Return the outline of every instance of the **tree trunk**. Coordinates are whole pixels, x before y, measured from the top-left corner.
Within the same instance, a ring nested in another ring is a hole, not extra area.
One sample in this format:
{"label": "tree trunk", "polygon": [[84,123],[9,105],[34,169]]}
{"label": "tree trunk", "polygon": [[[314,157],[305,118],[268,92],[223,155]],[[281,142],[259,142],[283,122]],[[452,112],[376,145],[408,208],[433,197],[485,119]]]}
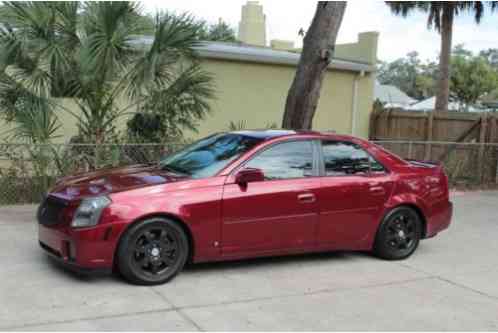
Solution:
{"label": "tree trunk", "polygon": [[449,88],[450,74],[450,62],[452,38],[453,19],[454,17],[453,6],[451,3],[447,5],[443,5],[442,21],[440,35],[441,33],[441,48],[439,68],[439,79],[438,83],[435,107],[435,111],[447,111],[448,107],[449,94],[450,90]]}
{"label": "tree trunk", "polygon": [[314,116],[320,95],[321,87],[324,75],[331,61],[334,52],[336,39],[346,7],[346,2],[342,1],[338,2],[319,1],[316,10],[312,23],[305,36],[303,43],[303,47],[300,59],[294,79],[288,93],[282,124],[282,127],[288,129],[311,129]]}

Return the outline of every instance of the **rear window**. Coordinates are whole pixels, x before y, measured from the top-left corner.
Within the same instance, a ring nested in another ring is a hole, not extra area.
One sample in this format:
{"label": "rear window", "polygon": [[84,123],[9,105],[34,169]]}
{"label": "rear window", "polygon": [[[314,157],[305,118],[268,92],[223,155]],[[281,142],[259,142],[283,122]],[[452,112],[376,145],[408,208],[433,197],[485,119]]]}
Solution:
{"label": "rear window", "polygon": [[366,174],[370,172],[386,172],[386,169],[368,153],[362,148],[356,144],[349,142],[327,141],[322,141],[322,149],[323,153],[325,176],[340,176],[358,174]]}

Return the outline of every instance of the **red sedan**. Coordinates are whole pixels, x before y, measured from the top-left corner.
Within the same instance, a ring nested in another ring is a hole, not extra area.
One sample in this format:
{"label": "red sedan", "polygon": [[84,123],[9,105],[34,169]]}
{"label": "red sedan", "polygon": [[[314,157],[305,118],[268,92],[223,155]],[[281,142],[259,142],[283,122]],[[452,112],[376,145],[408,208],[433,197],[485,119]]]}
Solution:
{"label": "red sedan", "polygon": [[416,250],[420,239],[431,237],[449,226],[452,215],[452,204],[449,200],[447,178],[441,166],[425,162],[406,161],[367,141],[353,137],[316,132],[299,132],[279,130],[243,131],[216,134],[200,140],[178,152],[164,158],[155,166],[141,165],[93,172],[66,177],[58,182],[40,206],[38,213],[40,246],[47,252],[69,267],[87,271],[116,269],[129,281],[140,284],[157,284],[166,282],[181,271],[187,261],[200,262],[334,250],[371,250],[379,257],[392,260],[406,258]]}

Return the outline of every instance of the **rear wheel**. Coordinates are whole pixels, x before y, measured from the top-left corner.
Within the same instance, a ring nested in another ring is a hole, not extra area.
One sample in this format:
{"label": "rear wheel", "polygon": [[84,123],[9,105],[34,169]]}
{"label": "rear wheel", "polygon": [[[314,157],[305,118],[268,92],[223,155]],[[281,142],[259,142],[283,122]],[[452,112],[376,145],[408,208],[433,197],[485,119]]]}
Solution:
{"label": "rear wheel", "polygon": [[381,258],[391,260],[397,260],[409,257],[417,249],[422,233],[422,222],[420,217],[416,211],[409,207],[403,206],[394,209],[386,216],[380,226],[376,236],[374,247],[374,253]]}
{"label": "rear wheel", "polygon": [[136,284],[147,285],[152,285],[165,283],[179,273],[187,261],[189,248],[187,236],[181,227],[175,222],[171,220],[163,218],[152,218],[141,222],[135,225],[127,231],[121,240],[118,250],[118,267],[121,274],[129,281]]}

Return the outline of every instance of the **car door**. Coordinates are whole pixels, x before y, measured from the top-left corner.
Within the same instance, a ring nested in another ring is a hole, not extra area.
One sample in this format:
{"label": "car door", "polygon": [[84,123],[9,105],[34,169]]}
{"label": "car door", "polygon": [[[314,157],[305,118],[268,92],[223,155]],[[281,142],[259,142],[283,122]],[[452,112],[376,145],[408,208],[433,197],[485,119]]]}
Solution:
{"label": "car door", "polygon": [[259,152],[240,168],[257,168],[262,170],[266,180],[257,182],[249,182],[245,187],[233,182],[225,184],[223,193],[222,208],[222,253],[226,255],[301,248],[305,248],[314,245],[314,237],[318,220],[318,204],[316,198],[316,192],[320,185],[320,180],[318,176],[317,144],[310,140],[297,140],[277,143]]}
{"label": "car door", "polygon": [[386,169],[362,148],[352,142],[328,141],[322,141],[321,186],[318,194],[319,208],[319,218],[317,236],[317,244],[331,246],[341,249],[361,249],[368,241],[376,231],[379,217],[383,210],[383,206],[391,191],[393,183]]}

